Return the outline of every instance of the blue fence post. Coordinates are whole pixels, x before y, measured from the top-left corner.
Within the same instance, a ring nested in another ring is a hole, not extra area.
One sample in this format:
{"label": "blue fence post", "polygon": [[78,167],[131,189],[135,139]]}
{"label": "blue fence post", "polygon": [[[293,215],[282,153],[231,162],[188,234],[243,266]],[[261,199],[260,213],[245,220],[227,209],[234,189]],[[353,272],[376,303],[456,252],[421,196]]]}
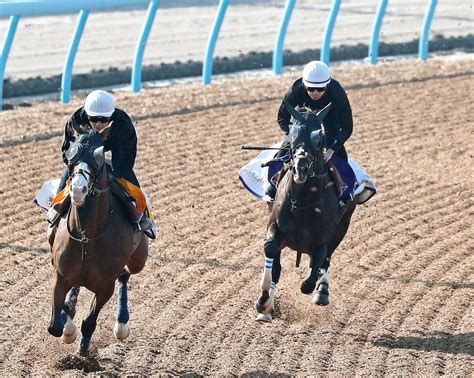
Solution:
{"label": "blue fence post", "polygon": [[202,73],[203,77],[203,84],[211,84],[212,69],[213,57],[215,45],[217,40],[221,25],[223,21],[228,5],[229,0],[220,0],[220,1],[215,21],[210,35],[208,39],[204,60]]}
{"label": "blue fence post", "polygon": [[149,35],[153,25],[156,13],[160,4],[159,0],[151,0],[149,5],[145,23],[144,23],[142,31],[137,46],[132,70],[131,85],[133,92],[139,92],[141,88],[141,83],[142,65],[144,52]]}
{"label": "blue fence post", "polygon": [[380,30],[385,12],[388,2],[388,0],[381,0],[378,7],[375,20],[373,26],[370,44],[369,47],[369,60],[370,64],[376,64],[378,56],[378,49]]}
{"label": "blue fence post", "polygon": [[425,61],[423,60],[427,60],[428,56],[429,39],[429,35],[432,19],[434,15],[435,9],[437,4],[437,0],[431,0],[428,6],[424,19],[423,23],[422,30],[419,42],[419,59]]}
{"label": "blue fence post", "polygon": [[274,74],[277,75],[281,75],[282,71],[283,55],[283,51],[284,41],[291,16],[296,0],[287,0],[283,16],[280,23],[279,29],[276,40],[273,55],[273,62],[272,62]]}
{"label": "blue fence post", "polygon": [[326,23],[323,40],[323,43],[320,54],[320,60],[329,65],[330,61],[330,44],[332,33],[339,10],[341,1],[339,0],[334,0],[332,3],[331,9]]}
{"label": "blue fence post", "polygon": [[72,70],[75,58],[82,34],[90,11],[85,9],[80,11],[77,22],[73,37],[71,41],[67,55],[62,77],[61,86],[61,94],[60,99],[62,104],[67,104],[70,100],[70,96],[72,76]]}
{"label": "blue fence post", "polygon": [[5,36],[2,48],[0,52],[0,112],[3,107],[3,88],[4,74],[7,61],[10,50],[15,34],[18,23],[20,16],[11,16],[7,32]]}

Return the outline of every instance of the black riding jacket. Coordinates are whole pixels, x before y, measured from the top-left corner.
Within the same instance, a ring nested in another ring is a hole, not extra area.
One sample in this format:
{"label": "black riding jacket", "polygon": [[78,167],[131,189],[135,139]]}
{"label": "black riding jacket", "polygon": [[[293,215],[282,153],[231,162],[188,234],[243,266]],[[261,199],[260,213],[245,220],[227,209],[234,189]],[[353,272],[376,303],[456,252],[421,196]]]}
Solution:
{"label": "black riding jacket", "polygon": [[[331,79],[326,91],[320,100],[312,100],[309,96],[304,86],[301,78],[295,81],[285,96],[286,101],[294,107],[299,106],[305,106],[314,111],[318,111],[324,108],[327,104],[332,103],[330,110],[322,122],[324,126],[326,135],[326,143],[327,147],[333,149],[337,155],[347,160],[347,156],[344,145],[351,135],[353,130],[353,123],[351,107],[347,96],[343,88],[337,80]],[[288,135],[291,116],[285,106],[283,100],[278,112],[278,124],[284,133]]]}
{"label": "black riding jacket", "polygon": [[[135,129],[131,120],[127,113],[117,107],[111,117],[112,124],[110,132],[104,142],[104,151],[111,151],[112,157],[112,174],[117,178],[123,177],[138,186],[139,185],[133,170],[135,160],[137,151],[137,138]],[[66,164],[68,163],[65,153],[75,139],[74,130],[78,131],[79,133],[85,129],[92,129],[87,115],[83,107],[77,109],[65,125],[62,148],[61,146],[63,159]]]}

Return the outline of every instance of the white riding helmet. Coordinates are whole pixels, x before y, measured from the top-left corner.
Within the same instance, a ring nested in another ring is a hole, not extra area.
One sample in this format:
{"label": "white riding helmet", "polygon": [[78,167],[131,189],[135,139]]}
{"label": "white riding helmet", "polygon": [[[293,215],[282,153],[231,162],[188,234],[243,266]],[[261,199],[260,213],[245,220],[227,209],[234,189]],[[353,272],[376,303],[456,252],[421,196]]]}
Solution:
{"label": "white riding helmet", "polygon": [[331,80],[331,76],[329,68],[324,62],[318,61],[312,61],[304,66],[302,77],[304,85],[307,87],[318,88],[322,88],[326,86]]}
{"label": "white riding helmet", "polygon": [[100,90],[95,90],[90,93],[86,98],[84,108],[88,116],[97,116],[110,117],[115,110],[115,102],[112,95],[106,91]]}

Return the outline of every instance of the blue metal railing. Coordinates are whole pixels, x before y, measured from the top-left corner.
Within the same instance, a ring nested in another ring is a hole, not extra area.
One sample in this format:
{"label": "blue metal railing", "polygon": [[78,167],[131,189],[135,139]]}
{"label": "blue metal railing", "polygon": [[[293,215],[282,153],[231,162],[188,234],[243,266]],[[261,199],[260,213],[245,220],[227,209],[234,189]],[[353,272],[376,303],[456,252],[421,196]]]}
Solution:
{"label": "blue metal railing", "polygon": [[369,47],[369,54],[368,56],[370,64],[376,64],[378,56],[378,50],[380,31],[383,19],[388,2],[388,0],[381,0],[378,7],[375,18],[372,30],[370,42]]}
{"label": "blue metal railing", "polygon": [[74,35],[72,40],[66,57],[66,61],[63,72],[61,84],[61,102],[65,104],[69,103],[70,99],[70,95],[72,76],[72,69],[79,44],[89,13],[89,10],[81,10],[79,14]]}
{"label": "blue metal railing", "polygon": [[287,0],[282,19],[281,20],[280,25],[275,44],[273,55],[273,71],[276,76],[282,74],[283,50],[284,41],[291,16],[296,0]]}
{"label": "blue metal railing", "polygon": [[432,18],[433,18],[437,2],[437,0],[430,0],[425,15],[419,42],[419,60],[426,60],[428,57],[428,41]]}
{"label": "blue metal railing", "polygon": [[159,6],[159,0],[151,0],[148,8],[146,20],[144,24],[139,42],[138,42],[132,71],[131,84],[133,92],[139,92],[141,87],[141,77],[143,57],[146,44],[152,27],[154,22],[155,16]]}
{"label": "blue metal railing", "polygon": [[11,16],[7,32],[2,46],[0,58],[0,112],[2,109],[3,88],[4,74],[5,68],[8,57],[10,50],[14,37],[20,16]]}
{"label": "blue metal railing", "polygon": [[216,16],[211,32],[210,36],[209,36],[205,53],[203,66],[202,71],[203,79],[203,84],[210,84],[211,82],[212,71],[213,61],[213,56],[219,32],[230,0],[220,0]]}
{"label": "blue metal railing", "polygon": [[[71,0],[67,1],[57,0],[10,0],[0,2],[0,18],[10,17],[10,22],[0,52],[0,83],[3,84],[5,68],[20,17],[74,13],[78,12],[78,21],[67,54],[61,82],[61,103],[68,103],[70,99],[71,84],[74,61],[90,11],[97,11],[114,10],[122,8],[134,8],[148,5],[147,15],[136,48],[131,77],[131,87],[134,92],[140,92],[143,57],[148,38],[154,23],[156,13],[160,4],[160,0]],[[203,64],[202,72],[204,84],[211,84],[212,69],[215,47],[224,18],[229,4],[229,0],[220,0],[212,29],[208,39]],[[281,20],[274,47],[272,64],[274,73],[279,76],[282,71],[284,41],[296,0],[287,0]],[[333,0],[326,24],[321,48],[320,59],[328,64],[330,63],[330,41],[342,0]],[[369,62],[374,65],[377,61],[380,31],[388,0],[380,0],[373,25],[369,47]],[[431,24],[436,6],[438,0],[430,0],[425,15],[419,42],[419,59],[426,60],[428,56],[428,43]],[[0,110],[2,109],[3,85],[0,85]]]}
{"label": "blue metal railing", "polygon": [[333,30],[335,25],[336,19],[339,11],[341,0],[333,0],[331,8],[326,24],[324,33],[323,42],[320,53],[320,60],[324,62],[329,65],[330,61],[330,43]]}

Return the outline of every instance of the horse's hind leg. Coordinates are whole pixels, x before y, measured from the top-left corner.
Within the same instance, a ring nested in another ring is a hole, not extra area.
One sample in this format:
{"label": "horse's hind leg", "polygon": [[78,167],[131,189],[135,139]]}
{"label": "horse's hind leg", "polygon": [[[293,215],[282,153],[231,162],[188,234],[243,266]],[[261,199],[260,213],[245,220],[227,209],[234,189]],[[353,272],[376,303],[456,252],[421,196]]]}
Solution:
{"label": "horse's hind leg", "polygon": [[271,322],[272,318],[271,313],[273,311],[274,303],[274,298],[276,291],[276,285],[279,280],[281,270],[280,257],[281,250],[280,243],[278,236],[278,230],[275,224],[271,224],[264,246],[265,258],[264,270],[261,281],[261,286],[262,292],[256,303],[256,308],[260,315],[257,318],[257,320]]}
{"label": "horse's hind leg", "polygon": [[68,288],[66,286],[66,281],[59,273],[57,269],[54,269],[52,285],[53,293],[53,301],[51,319],[48,328],[48,332],[52,335],[56,337],[62,336],[63,332],[63,328],[64,324],[61,318],[61,312],[63,308],[64,302]]}
{"label": "horse's hind leg", "polygon": [[322,266],[322,269],[325,269],[326,273],[328,270],[330,265],[330,261],[332,254],[344,238],[348,230],[353,212],[354,212],[354,208],[347,210],[340,222],[338,223],[337,228],[335,234],[328,247],[328,255]]}
{"label": "horse's hind leg", "polygon": [[92,334],[95,330],[98,316],[102,308],[112,295],[114,291],[115,283],[116,282],[112,281],[103,285],[98,289],[92,302],[89,315],[84,319],[82,323],[81,330],[82,335],[78,351],[82,356],[87,354]]}
{"label": "horse's hind leg", "polygon": [[118,279],[119,283],[117,303],[117,309],[116,320],[114,328],[114,334],[118,340],[122,340],[126,339],[129,335],[129,325],[128,327],[129,316],[127,302],[128,301],[127,294],[127,285],[130,273],[124,270],[120,275]]}
{"label": "horse's hind leg", "polygon": [[66,297],[61,315],[63,324],[64,324],[63,331],[62,339],[64,343],[69,344],[73,343],[76,339],[77,333],[77,328],[73,321],[76,311],[77,300],[79,295],[80,289],[80,285],[75,287],[71,288]]}

